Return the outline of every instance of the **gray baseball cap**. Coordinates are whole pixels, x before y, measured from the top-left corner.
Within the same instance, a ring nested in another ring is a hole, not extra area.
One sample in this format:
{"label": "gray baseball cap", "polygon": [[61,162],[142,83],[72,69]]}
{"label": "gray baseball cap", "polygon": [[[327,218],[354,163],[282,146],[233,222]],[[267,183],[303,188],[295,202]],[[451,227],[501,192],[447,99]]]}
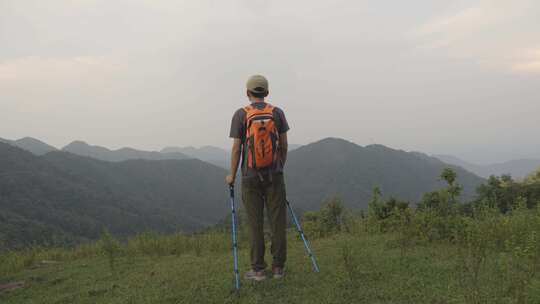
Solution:
{"label": "gray baseball cap", "polygon": [[260,75],[252,75],[248,80],[246,86],[247,90],[254,93],[263,93],[268,92],[268,82],[266,78],[264,76]]}

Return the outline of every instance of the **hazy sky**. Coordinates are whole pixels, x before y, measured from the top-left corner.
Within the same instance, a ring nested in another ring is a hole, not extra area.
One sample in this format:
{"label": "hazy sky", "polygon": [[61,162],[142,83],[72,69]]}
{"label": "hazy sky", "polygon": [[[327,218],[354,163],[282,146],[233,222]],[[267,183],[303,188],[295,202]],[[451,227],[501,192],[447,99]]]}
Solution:
{"label": "hazy sky", "polygon": [[128,146],[144,149],[157,149],[170,145],[229,145],[228,130],[232,113],[246,102],[244,84],[249,75],[259,73],[268,76],[271,92],[270,101],[284,109],[291,124],[290,142],[306,143],[330,136],[341,137],[363,144],[378,143],[401,149],[450,154],[477,162],[489,162],[521,157],[540,157],[540,0],[477,1],[334,1],[295,1],[125,0],[0,0],[0,137],[13,139],[25,136],[35,137],[60,147],[76,139],[113,148]]}

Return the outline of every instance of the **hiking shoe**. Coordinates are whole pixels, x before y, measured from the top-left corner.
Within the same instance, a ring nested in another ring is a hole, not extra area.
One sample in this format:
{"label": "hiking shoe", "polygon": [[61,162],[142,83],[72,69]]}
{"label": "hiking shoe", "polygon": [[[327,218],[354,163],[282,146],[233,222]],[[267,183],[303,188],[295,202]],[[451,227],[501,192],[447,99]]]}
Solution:
{"label": "hiking shoe", "polygon": [[258,282],[266,279],[266,276],[264,271],[259,271],[251,270],[247,272],[246,272],[244,276],[245,279],[248,280],[253,280]]}
{"label": "hiking shoe", "polygon": [[284,268],[280,267],[274,267],[272,268],[273,278],[276,279],[280,279],[284,277]]}

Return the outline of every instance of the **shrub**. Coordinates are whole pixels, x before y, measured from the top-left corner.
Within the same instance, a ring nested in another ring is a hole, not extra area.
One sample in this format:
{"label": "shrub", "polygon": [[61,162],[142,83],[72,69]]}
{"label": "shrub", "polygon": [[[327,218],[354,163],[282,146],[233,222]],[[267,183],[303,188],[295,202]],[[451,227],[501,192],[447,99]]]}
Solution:
{"label": "shrub", "polygon": [[[373,191],[373,196],[368,206],[368,229],[374,232],[383,232],[394,231],[401,228],[402,215],[409,214],[410,210],[409,203],[404,201],[400,201],[392,197],[385,201],[381,198],[382,194],[377,186]],[[406,225],[409,221],[408,219]]]}
{"label": "shrub", "polygon": [[110,268],[114,273],[115,267],[115,263],[116,259],[120,252],[121,248],[121,247],[118,241],[106,230],[104,230],[100,241],[101,243],[101,247],[103,252],[107,258],[109,263]]}
{"label": "shrub", "polygon": [[343,222],[343,216],[344,208],[340,199],[334,198],[327,201],[326,202],[321,210],[317,212],[306,212],[303,216],[303,229],[312,237],[321,237],[336,233],[342,230]]}

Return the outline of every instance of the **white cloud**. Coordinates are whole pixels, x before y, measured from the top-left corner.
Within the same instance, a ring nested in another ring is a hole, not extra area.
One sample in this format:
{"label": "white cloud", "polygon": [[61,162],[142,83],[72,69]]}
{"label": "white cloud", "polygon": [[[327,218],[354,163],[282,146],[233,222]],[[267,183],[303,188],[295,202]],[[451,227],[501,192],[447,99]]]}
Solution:
{"label": "white cloud", "polygon": [[428,35],[437,34],[441,36],[449,37],[457,39],[483,29],[497,23],[504,21],[505,17],[504,10],[501,8],[492,7],[474,6],[462,10],[455,14],[435,18],[427,23],[415,30],[418,35]]}
{"label": "white cloud", "polygon": [[528,49],[522,52],[521,53],[516,60],[517,62],[513,64],[512,68],[515,72],[532,73],[537,74],[535,73],[540,73],[540,47],[535,49]]}
{"label": "white cloud", "polygon": [[518,0],[514,1],[498,0],[483,0],[477,2],[473,5],[462,8],[452,12],[433,17],[432,19],[413,30],[413,34],[419,36],[431,35],[436,40],[444,40],[451,39],[457,41],[465,38],[469,36],[476,35],[480,32],[493,29],[493,27],[500,25],[508,26],[515,19],[530,15],[531,9],[535,7],[535,2],[530,0]]}
{"label": "white cloud", "polygon": [[537,59],[523,61],[523,58],[515,58],[514,54],[524,49],[530,48],[532,43],[538,43],[538,30],[535,13],[540,8],[540,4],[536,1],[528,0],[508,1],[500,0],[482,0],[468,6],[440,15],[413,29],[410,36],[416,42],[418,50],[431,53],[440,54],[450,57],[465,58],[489,67],[495,67],[517,71],[528,71],[537,69]]}
{"label": "white cloud", "polygon": [[513,66],[515,71],[522,72],[540,73],[540,60],[536,61],[534,61],[523,63],[518,63]]}

